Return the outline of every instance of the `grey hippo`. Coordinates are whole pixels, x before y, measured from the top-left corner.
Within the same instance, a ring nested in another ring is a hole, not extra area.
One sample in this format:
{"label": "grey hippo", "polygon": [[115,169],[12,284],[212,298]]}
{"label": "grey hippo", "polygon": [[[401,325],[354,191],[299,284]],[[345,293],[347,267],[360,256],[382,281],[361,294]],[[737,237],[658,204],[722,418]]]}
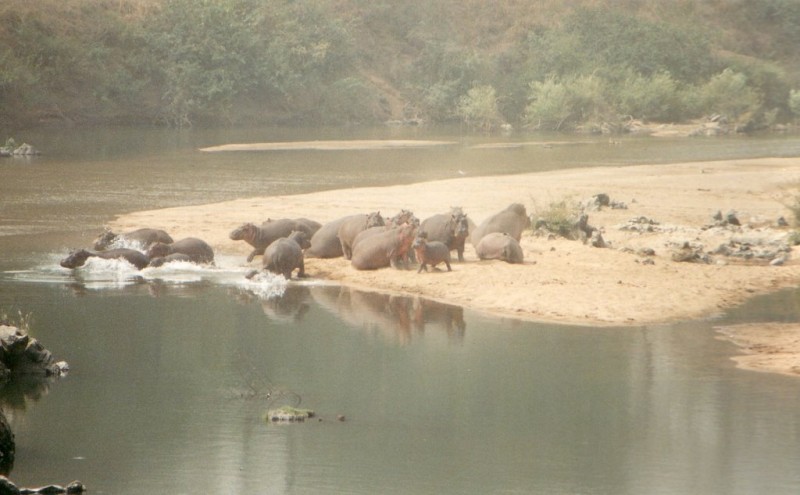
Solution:
{"label": "grey hippo", "polygon": [[89,258],[94,257],[105,259],[123,259],[141,270],[149,264],[149,257],[142,253],[133,249],[121,248],[103,251],[93,252],[85,249],[81,249],[70,252],[68,256],[60,261],[60,265],[65,268],[73,269],[84,265]]}
{"label": "grey hippo", "polygon": [[385,221],[378,211],[367,214],[360,214],[351,216],[341,223],[337,232],[337,236],[341,244],[342,252],[345,259],[350,260],[352,256],[353,241],[360,232],[373,227],[384,226]]}
{"label": "grey hippo", "polygon": [[142,228],[133,231],[117,234],[109,229],[107,229],[95,239],[93,246],[95,250],[103,250],[108,248],[116,242],[125,241],[136,243],[140,245],[142,249],[147,249],[151,245],[157,242],[169,244],[173,242],[172,237],[164,230],[148,228]]}
{"label": "grey hippo", "polygon": [[213,263],[214,259],[214,253],[212,248],[205,241],[196,238],[188,237],[175,242],[171,244],[159,243],[155,243],[148,249],[147,254],[148,258],[152,259],[167,256],[176,253],[187,255],[193,263]]}
{"label": "grey hippo", "polygon": [[369,237],[359,242],[354,249],[351,262],[352,266],[358,270],[372,270],[390,266],[398,267],[400,261],[407,261],[410,248],[416,233],[416,225],[407,224]]}
{"label": "grey hippo", "polygon": [[316,258],[334,258],[343,256],[342,245],[339,239],[338,234],[339,229],[342,224],[352,218],[362,217],[361,213],[356,215],[351,215],[339,218],[325,224],[311,236],[310,241],[311,246],[305,252],[305,257]]}
{"label": "grey hippo", "polygon": [[476,247],[476,253],[481,260],[486,260],[495,259],[504,261],[514,264],[519,264],[523,263],[523,252],[518,240],[506,233],[489,233],[482,238]]}
{"label": "grey hippo", "polygon": [[486,235],[490,233],[506,233],[518,241],[521,239],[521,235],[524,230],[530,227],[531,223],[524,206],[518,203],[513,203],[505,209],[493,215],[482,222],[472,233],[470,237],[472,243],[476,248],[481,239]]}
{"label": "grey hippo", "polygon": [[303,231],[309,238],[322,227],[318,222],[303,218],[293,219],[284,218],[282,219],[269,219],[263,223],[260,227],[252,223],[246,223],[235,229],[229,234],[230,240],[243,240],[255,248],[247,257],[247,262],[251,262],[257,255],[263,255],[266,248],[277,239],[289,236],[294,231]]}
{"label": "grey hippo", "polygon": [[[263,255],[263,269],[272,273],[283,275],[286,280],[290,280],[294,269],[298,270],[298,277],[305,277],[303,250],[310,246],[306,232],[300,231],[292,231],[288,237],[284,237],[276,240],[268,246]],[[252,278],[257,272],[251,272],[247,278]]]}
{"label": "grey hippo", "polygon": [[467,216],[460,207],[453,207],[449,213],[434,215],[424,220],[420,226],[420,231],[425,232],[427,236],[427,241],[438,241],[443,243],[451,250],[457,250],[458,261],[464,261],[464,250],[465,242],[470,233],[471,227],[474,229],[474,225],[470,226],[470,221]]}
{"label": "grey hippo", "polygon": [[428,271],[427,264],[434,268],[438,264],[444,262],[448,271],[451,271],[450,260],[451,262],[450,249],[445,243],[438,241],[428,241],[426,232],[420,232],[417,236],[412,245],[420,266],[417,273],[421,273],[423,270]]}

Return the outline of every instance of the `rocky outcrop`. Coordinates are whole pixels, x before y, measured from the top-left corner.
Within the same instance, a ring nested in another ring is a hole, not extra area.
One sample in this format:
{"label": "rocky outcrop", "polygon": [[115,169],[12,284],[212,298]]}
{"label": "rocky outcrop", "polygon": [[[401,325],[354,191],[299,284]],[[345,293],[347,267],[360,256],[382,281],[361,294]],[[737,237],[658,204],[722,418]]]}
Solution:
{"label": "rocky outcrop", "polygon": [[10,325],[0,324],[0,380],[6,380],[14,376],[29,375],[58,376],[68,372],[68,365],[65,361],[56,362],[51,352],[44,347],[38,340],[28,335],[24,330]]}

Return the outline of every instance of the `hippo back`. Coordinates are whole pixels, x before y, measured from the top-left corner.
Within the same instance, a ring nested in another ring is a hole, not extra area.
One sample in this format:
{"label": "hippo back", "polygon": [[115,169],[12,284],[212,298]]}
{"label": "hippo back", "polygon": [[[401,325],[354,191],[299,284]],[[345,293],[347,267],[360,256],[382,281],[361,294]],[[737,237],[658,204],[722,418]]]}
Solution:
{"label": "hippo back", "polygon": [[310,241],[311,246],[306,250],[305,254],[307,257],[322,258],[335,258],[343,255],[341,244],[338,237],[338,229],[345,220],[351,217],[343,217],[325,224],[312,235]]}
{"label": "hippo back", "polygon": [[186,254],[194,263],[212,263],[214,260],[213,248],[204,241],[200,239],[190,237],[182,239],[171,244],[157,243],[151,246],[147,254],[149,258],[163,257],[175,253]]}
{"label": "hippo back", "polygon": [[521,234],[525,229],[530,227],[530,218],[528,217],[524,206],[518,203],[514,203],[505,209],[495,214],[488,218],[475,229],[471,236],[471,243],[476,247],[482,238],[489,233],[506,233],[518,241],[521,239]]}
{"label": "hippo back", "polygon": [[354,248],[351,261],[352,266],[359,270],[371,270],[389,266],[398,258],[406,256],[413,242],[416,227],[412,225],[405,225],[400,227],[388,230],[368,237],[359,242]]}
{"label": "hippo back", "polygon": [[308,245],[304,232],[294,231],[290,236],[278,239],[268,246],[264,253],[263,260],[263,267],[269,272],[282,275],[288,280],[295,268],[303,268],[303,258],[302,245]]}
{"label": "hippo back", "polygon": [[120,234],[116,234],[110,230],[105,230],[95,241],[93,245],[95,250],[103,250],[108,248],[115,243],[124,242],[130,242],[138,244],[143,249],[147,249],[153,244],[158,242],[169,244],[173,242],[172,237],[164,230],[148,228],[143,228]]}
{"label": "hippo back", "polygon": [[341,244],[343,254],[346,259],[350,259],[352,254],[352,248],[355,237],[361,232],[369,228],[379,226],[385,225],[385,221],[378,211],[370,213],[352,216],[343,222],[340,226],[337,234]]}

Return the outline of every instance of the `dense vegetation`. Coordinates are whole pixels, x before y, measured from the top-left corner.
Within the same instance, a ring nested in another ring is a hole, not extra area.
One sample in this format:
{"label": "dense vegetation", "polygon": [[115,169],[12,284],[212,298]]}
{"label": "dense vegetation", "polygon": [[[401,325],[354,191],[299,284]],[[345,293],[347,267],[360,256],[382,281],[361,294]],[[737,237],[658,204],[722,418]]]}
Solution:
{"label": "dense vegetation", "polygon": [[540,1],[412,0],[5,0],[0,6],[0,125],[31,125],[49,121],[87,123],[144,123],[174,126],[270,123],[369,123],[395,119],[421,119],[434,122],[459,121],[476,128],[491,129],[507,123],[545,129],[568,129],[591,126],[617,126],[632,119],[656,122],[678,122],[718,113],[732,122],[758,126],[797,119],[800,108],[800,2],[793,0],[610,0]]}

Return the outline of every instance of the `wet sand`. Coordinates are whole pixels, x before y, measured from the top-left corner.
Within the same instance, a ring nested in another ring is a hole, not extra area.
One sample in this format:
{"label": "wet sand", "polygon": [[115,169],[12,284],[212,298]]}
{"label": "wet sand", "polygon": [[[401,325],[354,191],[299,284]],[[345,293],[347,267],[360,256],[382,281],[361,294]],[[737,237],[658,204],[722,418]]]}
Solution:
{"label": "wet sand", "polygon": [[[800,264],[795,247],[786,263],[776,267],[763,262],[718,259],[708,264],[673,261],[672,254],[685,242],[701,245],[706,252],[733,240],[786,236],[790,228],[775,226],[779,216],[793,221],[788,207],[800,189],[800,158],[768,158],[622,167],[599,167],[496,177],[468,177],[400,186],[350,189],[289,196],[246,198],[213,204],[137,212],[121,216],[108,225],[117,232],[143,227],[164,228],[177,239],[189,236],[204,238],[220,253],[242,255],[242,265],[251,246],[228,239],[229,232],[244,222],[260,223],[268,218],[307,217],[323,223],[349,214],[379,210],[386,217],[408,208],[421,219],[459,205],[477,223],[514,202],[523,203],[530,214],[547,209],[551,203],[565,200],[579,202],[601,192],[628,208],[589,211],[589,224],[600,229],[610,247],[598,248],[576,241],[534,236],[531,231],[523,234],[524,265],[511,265],[497,261],[479,261],[468,244],[465,263],[453,263],[453,271],[416,274],[416,270],[385,269],[368,272],[355,271],[345,259],[307,259],[306,270],[310,276],[366,289],[418,295],[501,316],[540,321],[593,326],[622,326],[659,324],[681,320],[711,317],[755,295],[795,286],[800,282]],[[734,210],[742,225],[722,228],[708,228],[715,213]],[[651,232],[639,232],[621,229],[630,219],[644,217],[659,222]],[[654,257],[638,254],[643,247],[654,250]],[[258,268],[260,257],[250,264]]]}

